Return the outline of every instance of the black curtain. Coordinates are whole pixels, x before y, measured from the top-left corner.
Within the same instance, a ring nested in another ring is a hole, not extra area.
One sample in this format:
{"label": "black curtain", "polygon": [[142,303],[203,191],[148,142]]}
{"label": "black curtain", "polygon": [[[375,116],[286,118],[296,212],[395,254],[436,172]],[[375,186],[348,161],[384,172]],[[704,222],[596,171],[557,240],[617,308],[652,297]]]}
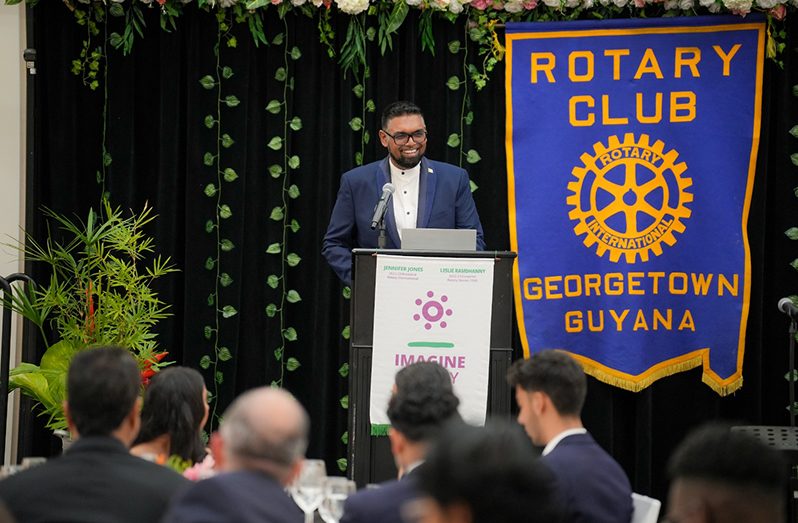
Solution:
{"label": "black curtain", "polygon": [[[85,216],[89,207],[99,205],[103,124],[107,124],[106,145],[112,158],[103,184],[114,204],[139,210],[148,201],[160,215],[152,227],[160,254],[171,256],[183,272],[167,278],[158,290],[175,315],[159,325],[160,345],[178,363],[194,367],[212,350],[203,326],[215,324],[214,307],[207,305],[216,274],[205,268],[206,259],[216,254],[216,235],[206,233],[205,222],[214,217],[216,200],[203,194],[205,186],[216,181],[215,168],[203,165],[204,152],[215,151],[216,131],[203,126],[205,116],[216,112],[215,91],[202,88],[201,77],[215,74],[216,17],[190,6],[179,20],[176,32],[159,31],[158,9],[145,9],[146,38],[138,38],[129,57],[109,48],[107,82],[93,92],[69,71],[87,33],[60,2],[41,2],[31,11],[38,59],[34,93],[34,168],[28,205]],[[796,223],[795,173],[788,154],[798,150],[798,142],[786,133],[798,120],[798,108],[790,89],[798,82],[794,18],[782,67],[767,61],[761,146],[749,228],[752,256],[752,288],[742,389],[723,399],[701,382],[700,368],[663,379],[639,394],[620,390],[591,379],[583,419],[594,436],[625,467],[635,490],[664,499],[667,491],[666,460],[686,432],[707,419],[725,419],[747,424],[787,425],[787,321],[774,306],[779,297],[796,293],[798,278],[788,263],[798,255],[797,247],[782,232]],[[288,251],[301,255],[302,263],[286,272],[286,287],[297,290],[303,301],[285,306],[285,325],[295,327],[299,339],[286,343],[286,355],[296,357],[302,366],[285,374],[285,385],[307,407],[313,423],[309,456],[327,458],[329,471],[345,453],[340,437],[346,429],[346,412],[339,403],[347,384],[337,371],[347,359],[348,345],[340,333],[349,322],[349,304],[339,283],[318,252],[343,171],[353,168],[361,137],[348,124],[361,113],[362,100],[353,94],[358,75],[344,73],[319,42],[317,20],[289,13],[282,21],[271,8],[263,18],[268,39],[280,33],[301,50],[301,59],[288,62],[295,87],[287,95],[288,118],[300,116],[304,128],[290,134],[290,151],[300,156],[301,166],[289,176],[302,194],[287,207],[300,224],[299,232],[288,234]],[[219,48],[219,62],[235,73],[223,83],[222,96],[234,95],[242,102],[236,107],[221,106],[221,129],[236,141],[229,149],[222,149],[221,166],[236,169],[239,179],[222,185],[223,199],[234,215],[221,223],[223,236],[236,245],[219,259],[234,283],[220,289],[217,305],[234,305],[239,314],[221,322],[219,345],[229,348],[233,359],[219,364],[225,378],[218,388],[220,410],[241,391],[279,379],[280,368],[272,353],[282,338],[278,323],[264,314],[265,306],[279,297],[267,284],[267,276],[279,270],[279,257],[265,253],[268,245],[283,238],[283,225],[268,218],[273,207],[280,205],[282,183],[269,176],[268,166],[282,162],[281,155],[266,146],[272,136],[283,133],[283,117],[265,111],[268,100],[283,98],[283,86],[274,76],[286,59],[280,45],[255,45],[245,24],[234,24]],[[430,136],[428,157],[459,164],[459,151],[446,145],[447,135],[458,132],[463,93],[446,88],[448,77],[463,76],[462,56],[449,53],[447,43],[465,38],[464,22],[434,21],[435,55],[420,50],[418,11],[413,10],[383,57],[373,44],[367,46],[369,71],[364,97],[373,99],[378,112],[368,113],[364,124],[372,135],[363,157],[367,163],[385,155],[376,138],[379,110],[393,99],[413,99],[424,109]],[[484,90],[471,92],[472,125],[465,130],[464,143],[480,152],[481,162],[466,166],[478,189],[474,194],[490,249],[509,248],[504,137],[504,66],[500,62]],[[50,440],[28,420],[22,454],[43,454]],[[345,38],[349,16],[331,16],[338,47]],[[40,238],[47,232],[39,213],[33,212],[25,228]],[[103,89],[108,88],[107,115],[103,115]],[[226,45],[230,35],[236,37],[236,48]],[[115,18],[107,30],[121,30]],[[215,377],[205,370],[209,385]]]}

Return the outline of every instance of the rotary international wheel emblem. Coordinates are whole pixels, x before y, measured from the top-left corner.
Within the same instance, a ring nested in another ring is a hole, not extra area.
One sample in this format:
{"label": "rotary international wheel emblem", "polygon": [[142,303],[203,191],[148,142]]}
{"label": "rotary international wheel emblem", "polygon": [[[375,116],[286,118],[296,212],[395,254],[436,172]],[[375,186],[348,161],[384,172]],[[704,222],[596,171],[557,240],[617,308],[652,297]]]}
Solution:
{"label": "rotary international wheel emblem", "polygon": [[649,261],[649,251],[658,256],[662,254],[662,243],[672,246],[677,242],[673,232],[684,233],[685,227],[681,221],[691,216],[691,210],[684,205],[693,201],[693,195],[686,190],[692,185],[692,179],[683,175],[687,169],[685,162],[675,163],[679,155],[674,149],[664,153],[664,143],[658,140],[650,145],[648,134],[641,134],[637,140],[633,133],[626,133],[622,141],[616,136],[609,136],[606,147],[601,141],[594,144],[594,154],[585,153],[580,156],[584,166],[573,168],[572,173],[577,179],[567,184],[570,192],[566,202],[572,207],[568,218],[577,222],[573,229],[578,236],[585,235],[583,242],[586,247],[596,246],[596,255],[601,256],[608,252],[611,262],[618,262],[623,254],[626,263],[634,263],[638,257],[643,262]]}

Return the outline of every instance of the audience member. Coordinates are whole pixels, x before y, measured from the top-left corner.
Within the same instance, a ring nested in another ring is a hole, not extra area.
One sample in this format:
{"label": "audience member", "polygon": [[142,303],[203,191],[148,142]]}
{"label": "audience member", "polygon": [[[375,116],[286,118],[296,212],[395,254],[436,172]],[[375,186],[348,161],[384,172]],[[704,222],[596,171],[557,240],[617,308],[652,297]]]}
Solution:
{"label": "audience member", "polygon": [[555,475],[558,493],[568,512],[567,521],[598,523],[629,523],[633,510],[630,483],[625,473],[615,460],[598,445],[582,425],[581,414],[587,387],[584,372],[577,362],[565,352],[557,350],[543,350],[524,360],[517,360],[509,370],[508,381],[514,388],[519,409],[518,422],[523,426],[534,444],[543,447],[541,460]]}
{"label": "audience member", "polygon": [[207,391],[201,374],[196,370],[186,367],[169,367],[159,372],[152,377],[146,391],[141,416],[141,430],[131,449],[132,454],[163,465],[169,457],[173,455],[190,464],[201,461],[205,455],[205,448],[200,435],[208,417]]}
{"label": "audience member", "polygon": [[417,475],[422,466],[429,447],[447,422],[462,421],[457,411],[459,400],[454,394],[449,373],[437,363],[421,362],[412,364],[402,369],[396,374],[394,392],[389,401],[387,413],[391,426],[388,436],[391,444],[391,451],[400,473],[400,479],[382,484],[379,488],[360,491],[347,499],[341,523],[402,523],[401,507],[409,501],[417,497]]}
{"label": "audience member", "polygon": [[284,489],[299,473],[307,444],[309,421],[306,412],[291,394],[281,389],[262,387],[247,392],[236,399],[226,411],[218,434],[212,440],[213,450],[222,473],[197,483],[176,499],[164,521],[171,523],[204,522],[255,523],[303,523],[303,514]]}
{"label": "audience member", "polygon": [[733,431],[721,425],[709,424],[694,431],[681,443],[670,459],[669,474],[672,480],[668,499],[667,522],[674,523],[747,523],[753,522],[784,523],[785,519],[787,465],[777,452],[747,434]]}
{"label": "audience member", "polygon": [[550,471],[540,463],[527,440],[517,426],[496,420],[483,428],[465,425],[449,426],[430,453],[424,468],[420,471],[420,489],[429,496],[416,502],[405,510],[407,520],[423,523],[556,523],[564,521],[561,508],[554,493],[554,478]]}
{"label": "audience member", "polygon": [[90,523],[158,521],[166,510],[171,496],[190,482],[173,471],[138,458],[129,454],[129,447],[135,438],[140,426],[139,371],[135,360],[122,348],[108,347],[84,350],[75,356],[68,370],[65,412],[71,434],[76,440],[63,456],[14,475],[0,482],[0,497],[17,521],[29,523],[38,522],[70,521]]}

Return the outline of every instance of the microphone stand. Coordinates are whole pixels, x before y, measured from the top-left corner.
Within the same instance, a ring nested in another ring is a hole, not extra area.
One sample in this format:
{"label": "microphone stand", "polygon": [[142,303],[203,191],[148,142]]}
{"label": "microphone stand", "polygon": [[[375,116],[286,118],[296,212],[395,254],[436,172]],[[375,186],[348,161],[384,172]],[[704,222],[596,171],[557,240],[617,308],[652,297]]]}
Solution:
{"label": "microphone stand", "polygon": [[378,249],[385,249],[387,244],[387,239],[385,225],[385,215],[383,215],[378,224],[379,231],[378,240]]}

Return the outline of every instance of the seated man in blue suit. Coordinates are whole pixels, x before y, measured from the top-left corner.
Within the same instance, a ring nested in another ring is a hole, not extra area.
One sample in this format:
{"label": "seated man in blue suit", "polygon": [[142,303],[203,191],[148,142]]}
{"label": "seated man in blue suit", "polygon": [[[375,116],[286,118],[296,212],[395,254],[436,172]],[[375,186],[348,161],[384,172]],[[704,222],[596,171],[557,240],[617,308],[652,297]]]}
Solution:
{"label": "seated man in blue suit", "polygon": [[344,174],[323,243],[322,254],[342,281],[347,285],[351,284],[351,249],[356,248],[377,248],[379,231],[371,228],[371,220],[386,183],[394,184],[395,191],[387,207],[385,222],[387,236],[386,249],[400,249],[402,230],[408,228],[470,229],[477,230],[477,250],[485,250],[482,228],[471,192],[468,174],[464,169],[445,163],[433,161],[424,157],[427,143],[427,132],[421,109],[413,103],[401,101],[390,104],[383,111],[379,136],[381,143],[388,151],[388,158],[356,168]]}
{"label": "seated man in blue suit", "polygon": [[401,514],[404,505],[418,496],[417,485],[418,475],[430,446],[448,423],[463,423],[457,411],[459,401],[453,392],[451,379],[447,371],[437,363],[421,362],[409,365],[398,372],[395,379],[395,391],[389,402],[387,414],[391,424],[389,435],[393,455],[400,472],[400,479],[382,484],[376,489],[362,490],[347,499],[341,523],[404,523]]}
{"label": "seated man in blue suit", "polygon": [[592,523],[630,523],[633,510],[630,483],[625,473],[615,460],[597,444],[583,426],[581,417],[587,386],[584,372],[577,362],[564,351],[544,350],[533,355],[528,359],[515,361],[508,373],[508,382],[514,387],[519,410],[518,419],[535,445],[544,446],[541,460],[554,473],[558,494],[568,513],[565,521]]}

